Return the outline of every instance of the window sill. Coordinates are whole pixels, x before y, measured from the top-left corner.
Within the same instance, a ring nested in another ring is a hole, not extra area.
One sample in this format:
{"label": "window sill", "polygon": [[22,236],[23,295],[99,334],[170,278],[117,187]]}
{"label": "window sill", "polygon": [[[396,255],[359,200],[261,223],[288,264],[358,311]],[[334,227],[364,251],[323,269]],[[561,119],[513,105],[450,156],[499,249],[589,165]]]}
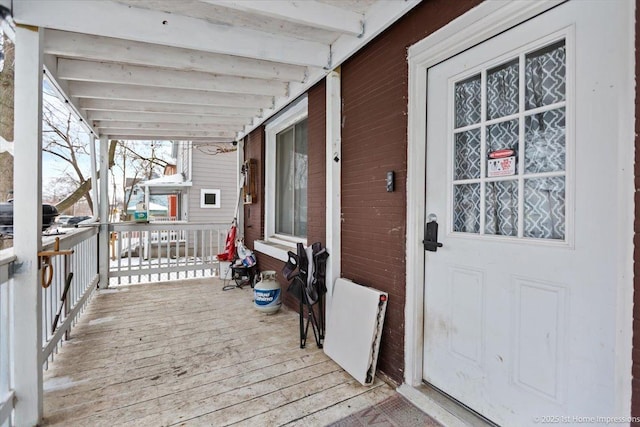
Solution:
{"label": "window sill", "polygon": [[285,244],[268,241],[256,240],[254,243],[254,250],[284,262],[288,261],[288,256],[287,252],[291,251],[295,253],[296,249],[295,245],[291,246]]}

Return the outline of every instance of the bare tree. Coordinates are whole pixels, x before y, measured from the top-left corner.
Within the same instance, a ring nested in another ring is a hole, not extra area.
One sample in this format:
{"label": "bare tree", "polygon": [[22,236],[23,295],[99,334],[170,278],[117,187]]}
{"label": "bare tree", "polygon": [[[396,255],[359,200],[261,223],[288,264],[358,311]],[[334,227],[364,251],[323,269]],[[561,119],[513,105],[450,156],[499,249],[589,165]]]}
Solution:
{"label": "bare tree", "polygon": [[[116,148],[115,163],[115,169],[119,169],[119,175],[122,179],[121,183],[121,187],[123,191],[123,216],[126,216],[127,208],[131,202],[134,195],[132,189],[142,182],[161,175],[164,170],[169,163],[165,151],[158,148],[164,144],[159,141],[119,141]],[[112,169],[112,173],[115,181],[115,171]]]}
{"label": "bare tree", "polygon": [[89,156],[89,139],[87,133],[83,132],[76,119],[72,113],[64,109],[55,94],[48,90],[45,84],[43,108],[43,151],[64,162],[67,167],[63,171],[65,180],[74,184],[71,188],[87,188],[80,196],[85,198],[91,211],[94,212],[93,203],[90,192],[91,186],[81,167],[81,163],[88,164],[91,160]]}
{"label": "bare tree", "polygon": [[[13,42],[2,32],[0,32],[0,92],[3,96],[0,96],[0,137],[5,141],[11,142],[14,138],[14,83],[15,49]],[[11,153],[2,149],[0,153],[0,191],[0,202],[6,202],[11,195],[13,190],[13,157]],[[13,242],[12,239],[7,239],[0,233],[0,250],[11,247]]]}
{"label": "bare tree", "polygon": [[[92,188],[92,178],[90,177],[79,185],[73,185],[69,187],[72,191],[68,191],[68,195],[61,201],[56,204],[56,208],[60,213],[70,208],[82,198],[90,192]],[[108,162],[110,171],[114,164],[115,151],[119,141],[111,139],[108,152]],[[96,175],[99,175],[99,170]]]}
{"label": "bare tree", "polygon": [[[0,53],[1,57],[0,64],[0,93],[3,93],[0,97],[0,137],[9,142],[13,141],[14,137],[14,79],[15,57],[15,47],[13,42],[3,32],[0,36]],[[0,185],[0,202],[6,201],[13,189],[13,156],[7,151],[0,150]]]}

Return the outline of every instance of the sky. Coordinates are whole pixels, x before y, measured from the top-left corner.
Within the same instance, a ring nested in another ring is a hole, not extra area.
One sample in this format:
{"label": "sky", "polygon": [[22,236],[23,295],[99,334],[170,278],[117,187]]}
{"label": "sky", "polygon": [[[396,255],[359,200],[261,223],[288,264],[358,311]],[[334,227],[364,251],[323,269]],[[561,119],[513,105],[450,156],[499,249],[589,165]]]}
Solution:
{"label": "sky", "polygon": [[[50,153],[42,151],[42,169],[43,199],[50,197],[54,186],[53,184],[57,178],[64,176],[68,173],[75,176],[75,174],[70,164]],[[66,121],[68,117],[69,109],[66,103],[59,99],[56,89],[44,78],[43,89],[45,94],[43,97],[43,111],[48,105],[49,108],[61,112],[55,115],[60,120]],[[90,138],[88,132],[73,113],[71,125],[73,133],[77,133],[77,136],[80,141],[88,144]],[[85,177],[91,176],[91,164],[89,155],[77,154],[79,167]],[[171,145],[168,141],[155,142],[158,156],[164,158],[169,158],[171,151]],[[123,180],[122,173],[118,167],[112,169],[115,176],[116,186],[116,191],[120,194],[122,194],[121,184]],[[109,188],[112,192],[113,185],[111,173],[108,179],[110,179]],[[99,156],[99,141],[96,141],[96,152]],[[155,143],[148,140],[149,144]],[[43,123],[43,129],[47,128]]]}

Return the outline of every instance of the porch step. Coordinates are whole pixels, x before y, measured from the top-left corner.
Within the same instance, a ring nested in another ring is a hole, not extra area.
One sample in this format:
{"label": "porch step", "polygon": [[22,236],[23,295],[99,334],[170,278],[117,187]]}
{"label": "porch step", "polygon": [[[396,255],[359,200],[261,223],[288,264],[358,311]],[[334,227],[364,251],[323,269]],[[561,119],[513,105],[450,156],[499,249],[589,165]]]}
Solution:
{"label": "porch step", "polygon": [[449,427],[499,427],[498,425],[483,417],[434,387],[427,384],[423,384],[417,387],[411,387],[406,384],[402,384],[397,391],[424,412],[443,425]]}

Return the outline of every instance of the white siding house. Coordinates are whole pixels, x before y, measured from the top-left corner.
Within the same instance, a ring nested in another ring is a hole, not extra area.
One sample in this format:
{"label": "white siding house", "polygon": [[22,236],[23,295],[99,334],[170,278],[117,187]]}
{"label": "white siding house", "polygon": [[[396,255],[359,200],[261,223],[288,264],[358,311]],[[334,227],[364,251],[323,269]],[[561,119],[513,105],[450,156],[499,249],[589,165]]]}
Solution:
{"label": "white siding house", "polygon": [[191,186],[183,192],[182,219],[191,222],[207,222],[220,223],[229,222],[233,219],[237,202],[238,180],[238,163],[236,151],[216,153],[216,151],[198,147],[196,143],[181,142],[177,162],[180,171],[186,179],[191,181]]}

